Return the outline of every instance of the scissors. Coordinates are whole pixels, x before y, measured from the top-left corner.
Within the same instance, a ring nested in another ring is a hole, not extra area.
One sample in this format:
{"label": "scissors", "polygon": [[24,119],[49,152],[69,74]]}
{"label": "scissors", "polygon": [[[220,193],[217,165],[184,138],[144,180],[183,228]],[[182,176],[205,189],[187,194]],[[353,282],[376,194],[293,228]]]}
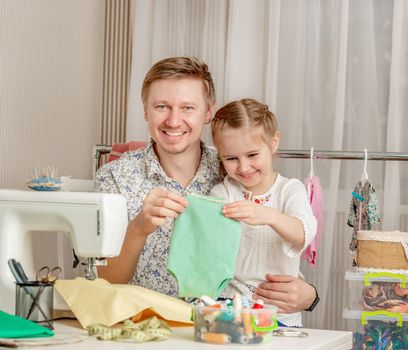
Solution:
{"label": "scissors", "polygon": [[62,269],[58,266],[55,267],[51,269],[49,266],[42,266],[38,271],[36,275],[36,279],[38,282],[45,283],[51,283],[51,284],[55,283],[59,276],[62,271]]}

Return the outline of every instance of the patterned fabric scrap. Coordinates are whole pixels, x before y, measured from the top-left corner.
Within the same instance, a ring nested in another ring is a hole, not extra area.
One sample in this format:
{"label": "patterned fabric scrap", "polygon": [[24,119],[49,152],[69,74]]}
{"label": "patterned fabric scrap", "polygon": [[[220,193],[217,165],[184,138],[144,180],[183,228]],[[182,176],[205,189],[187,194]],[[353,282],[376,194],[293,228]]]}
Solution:
{"label": "patterned fabric scrap", "polygon": [[[376,224],[380,222],[380,215],[376,193],[374,188],[370,181],[366,180],[363,184],[360,180],[355,187],[351,202],[349,216],[347,222],[348,225],[353,228],[352,238],[350,244],[350,251],[354,257],[357,244],[357,231],[362,230],[371,230],[374,226]],[[353,261],[353,266],[356,264]]]}

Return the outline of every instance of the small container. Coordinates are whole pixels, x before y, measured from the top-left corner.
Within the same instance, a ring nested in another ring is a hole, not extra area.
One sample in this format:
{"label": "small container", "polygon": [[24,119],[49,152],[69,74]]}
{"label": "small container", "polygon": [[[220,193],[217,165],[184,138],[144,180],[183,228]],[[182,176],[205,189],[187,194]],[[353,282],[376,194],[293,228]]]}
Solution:
{"label": "small container", "polygon": [[272,306],[267,305],[262,309],[243,308],[238,310],[231,307],[224,307],[220,308],[207,306],[202,306],[196,305],[193,312],[195,340],[201,342],[223,344],[237,343],[240,344],[258,344],[272,340],[273,330],[277,328],[277,322],[276,318],[277,308]]}
{"label": "small container", "polygon": [[364,311],[360,313],[361,317],[361,324],[353,334],[353,350],[370,349],[408,349],[408,323],[405,317],[399,313],[393,313],[385,311]]}
{"label": "small container", "polygon": [[29,282],[25,283],[16,283],[16,307],[15,314],[21,317],[35,322],[51,329],[53,329],[53,288],[54,284],[50,283],[34,282]]}
{"label": "small container", "polygon": [[406,285],[407,275],[398,273],[385,272],[361,272],[347,271],[344,279],[348,281],[349,290],[346,310],[365,311],[372,311],[381,310],[391,312],[408,313],[408,289]]}

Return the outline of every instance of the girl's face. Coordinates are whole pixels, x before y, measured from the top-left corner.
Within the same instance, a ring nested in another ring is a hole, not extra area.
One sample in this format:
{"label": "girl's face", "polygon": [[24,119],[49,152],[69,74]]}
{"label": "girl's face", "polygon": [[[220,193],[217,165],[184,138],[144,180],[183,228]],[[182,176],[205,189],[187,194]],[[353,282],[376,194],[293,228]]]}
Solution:
{"label": "girl's face", "polygon": [[261,137],[263,130],[257,129],[240,128],[236,129],[227,127],[218,132],[214,141],[216,145],[227,174],[245,187],[249,191],[256,195],[262,194],[268,191],[274,182],[276,175],[273,169],[272,156],[276,150],[279,142],[279,134],[277,131],[274,137],[267,142]]}

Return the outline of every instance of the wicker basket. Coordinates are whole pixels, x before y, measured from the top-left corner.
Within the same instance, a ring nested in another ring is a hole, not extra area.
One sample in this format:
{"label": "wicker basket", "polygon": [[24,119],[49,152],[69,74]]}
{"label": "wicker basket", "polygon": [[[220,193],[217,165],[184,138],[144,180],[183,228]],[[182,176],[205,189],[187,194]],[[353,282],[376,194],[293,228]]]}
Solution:
{"label": "wicker basket", "polygon": [[392,231],[357,231],[357,239],[356,262],[357,268],[381,270],[408,270],[408,232]]}

